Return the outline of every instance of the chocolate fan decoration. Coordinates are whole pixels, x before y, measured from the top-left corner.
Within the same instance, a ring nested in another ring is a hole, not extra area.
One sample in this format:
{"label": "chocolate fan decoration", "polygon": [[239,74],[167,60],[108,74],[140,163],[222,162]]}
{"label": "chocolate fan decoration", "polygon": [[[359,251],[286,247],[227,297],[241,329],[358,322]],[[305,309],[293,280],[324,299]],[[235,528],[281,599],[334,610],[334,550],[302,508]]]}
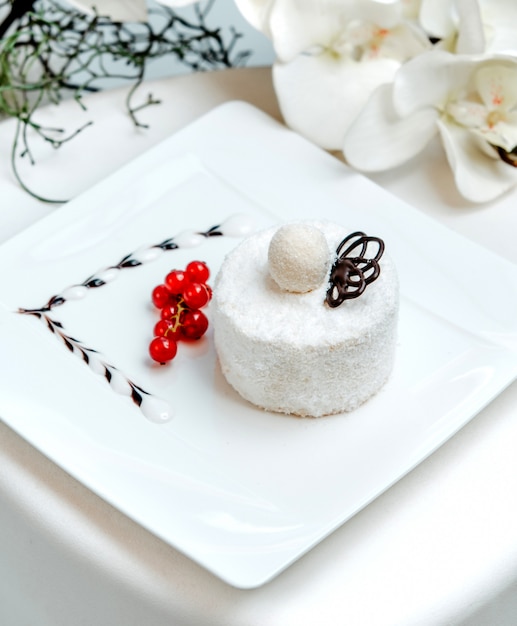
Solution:
{"label": "chocolate fan decoration", "polygon": [[[346,300],[358,297],[363,293],[367,285],[377,279],[380,273],[380,267],[378,262],[382,256],[385,248],[383,240],[376,237],[371,237],[360,231],[356,231],[347,236],[339,245],[336,251],[337,258],[331,270],[329,281],[330,285],[326,295],[326,303],[333,308],[338,307]],[[375,246],[377,252],[372,256],[367,255],[369,246]]]}

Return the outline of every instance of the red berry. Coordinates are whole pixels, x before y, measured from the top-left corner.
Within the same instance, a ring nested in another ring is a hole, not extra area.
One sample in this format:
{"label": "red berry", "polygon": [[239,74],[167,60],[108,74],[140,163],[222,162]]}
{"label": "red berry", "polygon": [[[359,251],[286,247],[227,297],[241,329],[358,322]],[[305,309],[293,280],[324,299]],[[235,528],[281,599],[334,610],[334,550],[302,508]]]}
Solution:
{"label": "red berry", "polygon": [[208,327],[208,320],[204,313],[198,310],[186,311],[182,319],[181,332],[186,339],[198,339],[204,335]]}
{"label": "red berry", "polygon": [[162,336],[154,337],[149,346],[149,353],[152,359],[162,364],[169,362],[176,356],[177,350],[177,344],[175,340]]}
{"label": "red berry", "polygon": [[181,336],[181,330],[179,325],[174,320],[166,319],[161,319],[155,324],[154,331],[154,336],[164,336],[170,339],[178,340]]}
{"label": "red berry", "polygon": [[177,315],[179,308],[178,302],[177,301],[165,305],[162,309],[160,315],[161,315],[161,319],[170,319]]}
{"label": "red berry", "polygon": [[162,284],[155,287],[152,292],[152,301],[154,305],[158,308],[163,308],[167,303],[168,305],[171,295],[171,293],[165,285]]}
{"label": "red berry", "polygon": [[209,294],[207,289],[205,285],[200,283],[191,283],[187,285],[183,292],[183,298],[188,307],[194,309],[198,309],[204,307],[208,303],[209,299]]}
{"label": "red berry", "polygon": [[185,272],[181,270],[173,270],[168,273],[165,279],[165,283],[167,287],[172,294],[181,294],[189,281]]}
{"label": "red berry", "polygon": [[186,267],[185,271],[188,277],[191,282],[201,283],[205,283],[208,279],[210,275],[210,271],[208,267],[205,262],[199,261],[191,261]]}

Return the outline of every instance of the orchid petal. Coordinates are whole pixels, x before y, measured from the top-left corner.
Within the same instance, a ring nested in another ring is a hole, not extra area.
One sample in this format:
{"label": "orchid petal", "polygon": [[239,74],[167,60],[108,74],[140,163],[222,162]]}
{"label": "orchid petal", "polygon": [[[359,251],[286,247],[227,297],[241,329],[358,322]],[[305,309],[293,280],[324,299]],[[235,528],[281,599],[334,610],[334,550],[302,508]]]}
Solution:
{"label": "orchid petal", "polygon": [[452,170],[458,190],[468,200],[479,203],[493,200],[513,187],[517,184],[517,169],[505,163],[501,159],[488,156],[479,146],[479,139],[469,131],[455,124],[439,121],[438,126],[448,160]]}
{"label": "orchid petal", "polygon": [[485,25],[486,39],[486,51],[494,52],[517,53],[517,3],[513,0],[479,0],[482,19]]}
{"label": "orchid petal", "polygon": [[343,152],[346,160],[352,166],[363,171],[379,171],[395,167],[407,161],[419,153],[436,133],[437,111],[431,108],[419,111],[408,117],[400,119],[393,108],[392,85],[383,85],[375,91],[362,111],[349,128],[345,136]]}
{"label": "orchid petal", "polygon": [[456,30],[455,23],[453,16],[451,0],[422,0],[420,8],[419,19],[421,25],[429,36],[440,39],[446,39]]}
{"label": "orchid petal", "polygon": [[275,64],[273,70],[273,79],[281,111],[287,124],[298,132],[325,149],[341,149],[346,130],[366,103],[370,95],[378,85],[391,81],[399,66],[398,62],[388,59],[381,59],[359,63],[326,53],[321,55],[313,56],[302,55],[287,64]]}
{"label": "orchid petal", "polygon": [[439,48],[448,49],[459,54],[474,54],[486,52],[498,52],[515,53],[517,49],[517,3],[513,0],[422,0],[419,18],[422,26],[429,35],[440,39]]}
{"label": "orchid petal", "polygon": [[250,24],[253,27],[271,39],[271,33],[269,25],[269,18],[271,10],[275,0],[235,0],[235,4],[242,15]]}
{"label": "orchid petal", "polygon": [[430,49],[431,45],[428,39],[423,32],[415,28],[410,23],[400,23],[392,29],[388,31],[379,47],[378,52],[380,56],[388,57],[403,62]]}
{"label": "orchid petal", "polygon": [[467,100],[459,100],[454,102],[449,103],[446,108],[446,113],[452,117],[457,122],[461,125],[466,127],[473,128],[479,127],[486,124],[487,112],[486,107],[482,104],[478,102],[474,102]]}
{"label": "orchid petal", "polygon": [[366,20],[381,28],[392,28],[400,21],[401,11],[398,0],[333,0],[275,0],[272,6],[269,18],[270,31],[277,56],[283,62],[289,61],[299,54],[317,47],[330,48],[339,40],[348,23],[353,20]]}
{"label": "orchid petal", "polygon": [[503,25],[509,21],[515,24],[517,19],[517,5],[514,0],[478,0],[483,18],[484,21],[499,25]]}
{"label": "orchid petal", "polygon": [[405,19],[416,21],[420,12],[421,0],[402,0],[401,4],[402,6],[402,14]]}
{"label": "orchid petal", "polygon": [[147,8],[145,0],[126,0],[124,3],[117,0],[67,0],[69,4],[73,5],[79,10],[87,14],[93,14],[95,10],[99,15],[108,17],[115,22],[142,22],[147,21]]}
{"label": "orchid petal", "polygon": [[370,21],[374,23],[379,27],[388,29],[392,28],[400,22],[403,16],[403,8],[399,0],[362,0],[355,3],[355,17],[361,19]]}
{"label": "orchid petal", "polygon": [[486,40],[486,52],[498,52],[511,55],[517,55],[517,27],[503,26],[495,28],[491,27],[485,28]]}
{"label": "orchid petal", "polygon": [[504,110],[510,110],[517,102],[517,68],[514,64],[510,66],[501,64],[503,62],[494,62],[485,65],[478,70],[475,75],[475,82],[477,90],[485,106],[490,110],[501,107]]}
{"label": "orchid petal", "polygon": [[517,145],[517,125],[502,121],[491,127],[476,128],[473,131],[481,138],[492,145],[501,147],[504,151],[511,152]]}
{"label": "orchid petal", "polygon": [[467,81],[475,64],[475,60],[467,57],[457,57],[447,52],[439,50],[433,50],[416,57],[403,65],[395,78],[394,84],[393,101],[395,109],[400,116],[410,115],[419,109],[430,107],[444,107],[451,94]]}
{"label": "orchid petal", "polygon": [[461,54],[472,54],[483,53],[485,50],[485,41],[484,30],[478,0],[456,0],[456,4],[458,11],[458,37],[456,45],[456,53]]}
{"label": "orchid petal", "polygon": [[356,60],[378,59],[382,57],[389,58],[403,62],[410,58],[430,49],[429,41],[421,31],[406,23],[401,23],[390,29],[380,27],[376,24],[368,21],[352,20],[343,33],[341,44],[334,48]]}
{"label": "orchid petal", "polygon": [[312,0],[278,0],[273,3],[270,15],[270,31],[275,51],[279,59],[284,62],[290,61],[299,54],[316,46],[330,47],[337,38],[352,14],[351,9],[354,4],[354,0],[320,0],[316,3]]}

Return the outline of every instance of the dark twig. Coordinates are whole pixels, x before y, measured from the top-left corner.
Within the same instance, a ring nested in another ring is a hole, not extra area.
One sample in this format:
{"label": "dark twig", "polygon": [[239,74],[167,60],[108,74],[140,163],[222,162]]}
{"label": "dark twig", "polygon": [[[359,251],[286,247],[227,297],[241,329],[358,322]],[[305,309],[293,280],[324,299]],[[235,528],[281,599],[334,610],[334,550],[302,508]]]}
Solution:
{"label": "dark twig", "polygon": [[21,187],[38,199],[53,202],[64,201],[45,199],[29,189],[21,179],[16,160],[24,157],[34,162],[29,143],[35,135],[57,149],[92,124],[88,122],[73,130],[46,128],[36,122],[37,109],[44,103],[59,104],[67,94],[72,95],[79,107],[86,109],[81,97],[86,93],[101,89],[107,78],[132,82],[126,101],[127,112],[135,126],[146,127],[137,119],[141,110],[159,102],[150,95],[142,102],[135,103],[136,94],[145,78],[148,64],[156,59],[168,56],[176,60],[191,71],[201,71],[233,67],[244,64],[250,53],[245,51],[236,52],[235,47],[240,35],[230,28],[230,36],[222,35],[220,28],[210,28],[206,20],[214,0],[209,0],[204,7],[195,6],[193,19],[150,1],[150,23],[134,24],[115,23],[100,14],[87,15],[54,0],[0,0],[0,15],[3,10],[6,15],[0,25],[0,115],[17,118],[17,128],[11,153],[11,161],[14,174]]}

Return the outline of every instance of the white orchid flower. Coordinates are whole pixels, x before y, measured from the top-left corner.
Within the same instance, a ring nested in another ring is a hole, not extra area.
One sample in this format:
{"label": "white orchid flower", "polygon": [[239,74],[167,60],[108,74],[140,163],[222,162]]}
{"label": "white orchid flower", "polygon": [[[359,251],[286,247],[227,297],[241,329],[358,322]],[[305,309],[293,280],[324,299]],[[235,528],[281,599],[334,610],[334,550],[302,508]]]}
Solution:
{"label": "white orchid flower", "polygon": [[271,39],[278,59],[283,62],[288,62],[298,55],[316,47],[327,46],[342,38],[342,32],[352,20],[356,20],[375,23],[379,29],[390,29],[399,23],[407,5],[418,0],[235,0],[237,7],[249,23]]}
{"label": "white orchid flower", "polygon": [[484,202],[494,199],[517,184],[517,169],[513,164],[517,157],[513,152],[517,145],[517,58],[496,55],[486,56],[459,56],[443,51],[435,50],[415,58],[400,68],[392,84],[380,87],[348,130],[344,142],[344,155],[350,165],[362,171],[380,171],[398,166],[422,151],[433,136],[440,134],[459,192],[466,198],[474,202]]}
{"label": "white orchid flower", "polygon": [[[281,111],[286,122],[290,127],[325,149],[337,150],[341,148],[345,132],[367,101],[372,92],[381,84],[391,82],[400,65],[408,59],[428,49],[430,45],[425,35],[411,24],[401,19],[401,5],[393,2],[355,1],[327,2],[325,11],[318,2],[318,11],[309,10],[305,13],[292,13],[293,20],[299,27],[299,31],[279,30],[275,15],[276,4],[270,11],[270,26],[277,54],[282,54],[286,62],[278,61],[273,65],[273,80]],[[285,17],[288,0],[279,0]]]}
{"label": "white orchid flower", "polygon": [[476,54],[485,52],[485,38],[479,4],[479,0],[422,0],[419,15],[419,22],[428,35],[432,38],[440,40],[437,47],[458,54]]}
{"label": "white orchid flower", "polygon": [[[67,0],[68,3],[74,6],[79,10],[85,13],[92,14],[95,10],[99,15],[106,16],[116,22],[144,22],[148,20],[147,4],[146,0]],[[198,0],[157,0],[160,4],[172,8],[176,8],[192,4]]]}
{"label": "white orchid flower", "polygon": [[440,40],[439,47],[458,54],[474,54],[486,52],[513,53],[517,51],[517,3],[513,0],[421,0],[421,6],[419,16],[420,24],[429,35]]}
{"label": "white orchid flower", "polygon": [[350,17],[349,12],[350,5],[354,5],[354,0],[319,0],[315,2],[311,0],[235,0],[237,7],[250,24],[271,39],[277,56],[280,61],[286,62],[291,60],[301,53],[326,41],[331,41],[338,36],[343,24]]}
{"label": "white orchid flower", "polygon": [[409,1],[389,0],[236,0],[237,6],[248,21],[271,39],[277,56],[273,69],[274,86],[284,119],[289,126],[325,149],[340,149],[346,129],[378,85],[391,81],[402,62],[431,47],[425,34],[402,17]]}

